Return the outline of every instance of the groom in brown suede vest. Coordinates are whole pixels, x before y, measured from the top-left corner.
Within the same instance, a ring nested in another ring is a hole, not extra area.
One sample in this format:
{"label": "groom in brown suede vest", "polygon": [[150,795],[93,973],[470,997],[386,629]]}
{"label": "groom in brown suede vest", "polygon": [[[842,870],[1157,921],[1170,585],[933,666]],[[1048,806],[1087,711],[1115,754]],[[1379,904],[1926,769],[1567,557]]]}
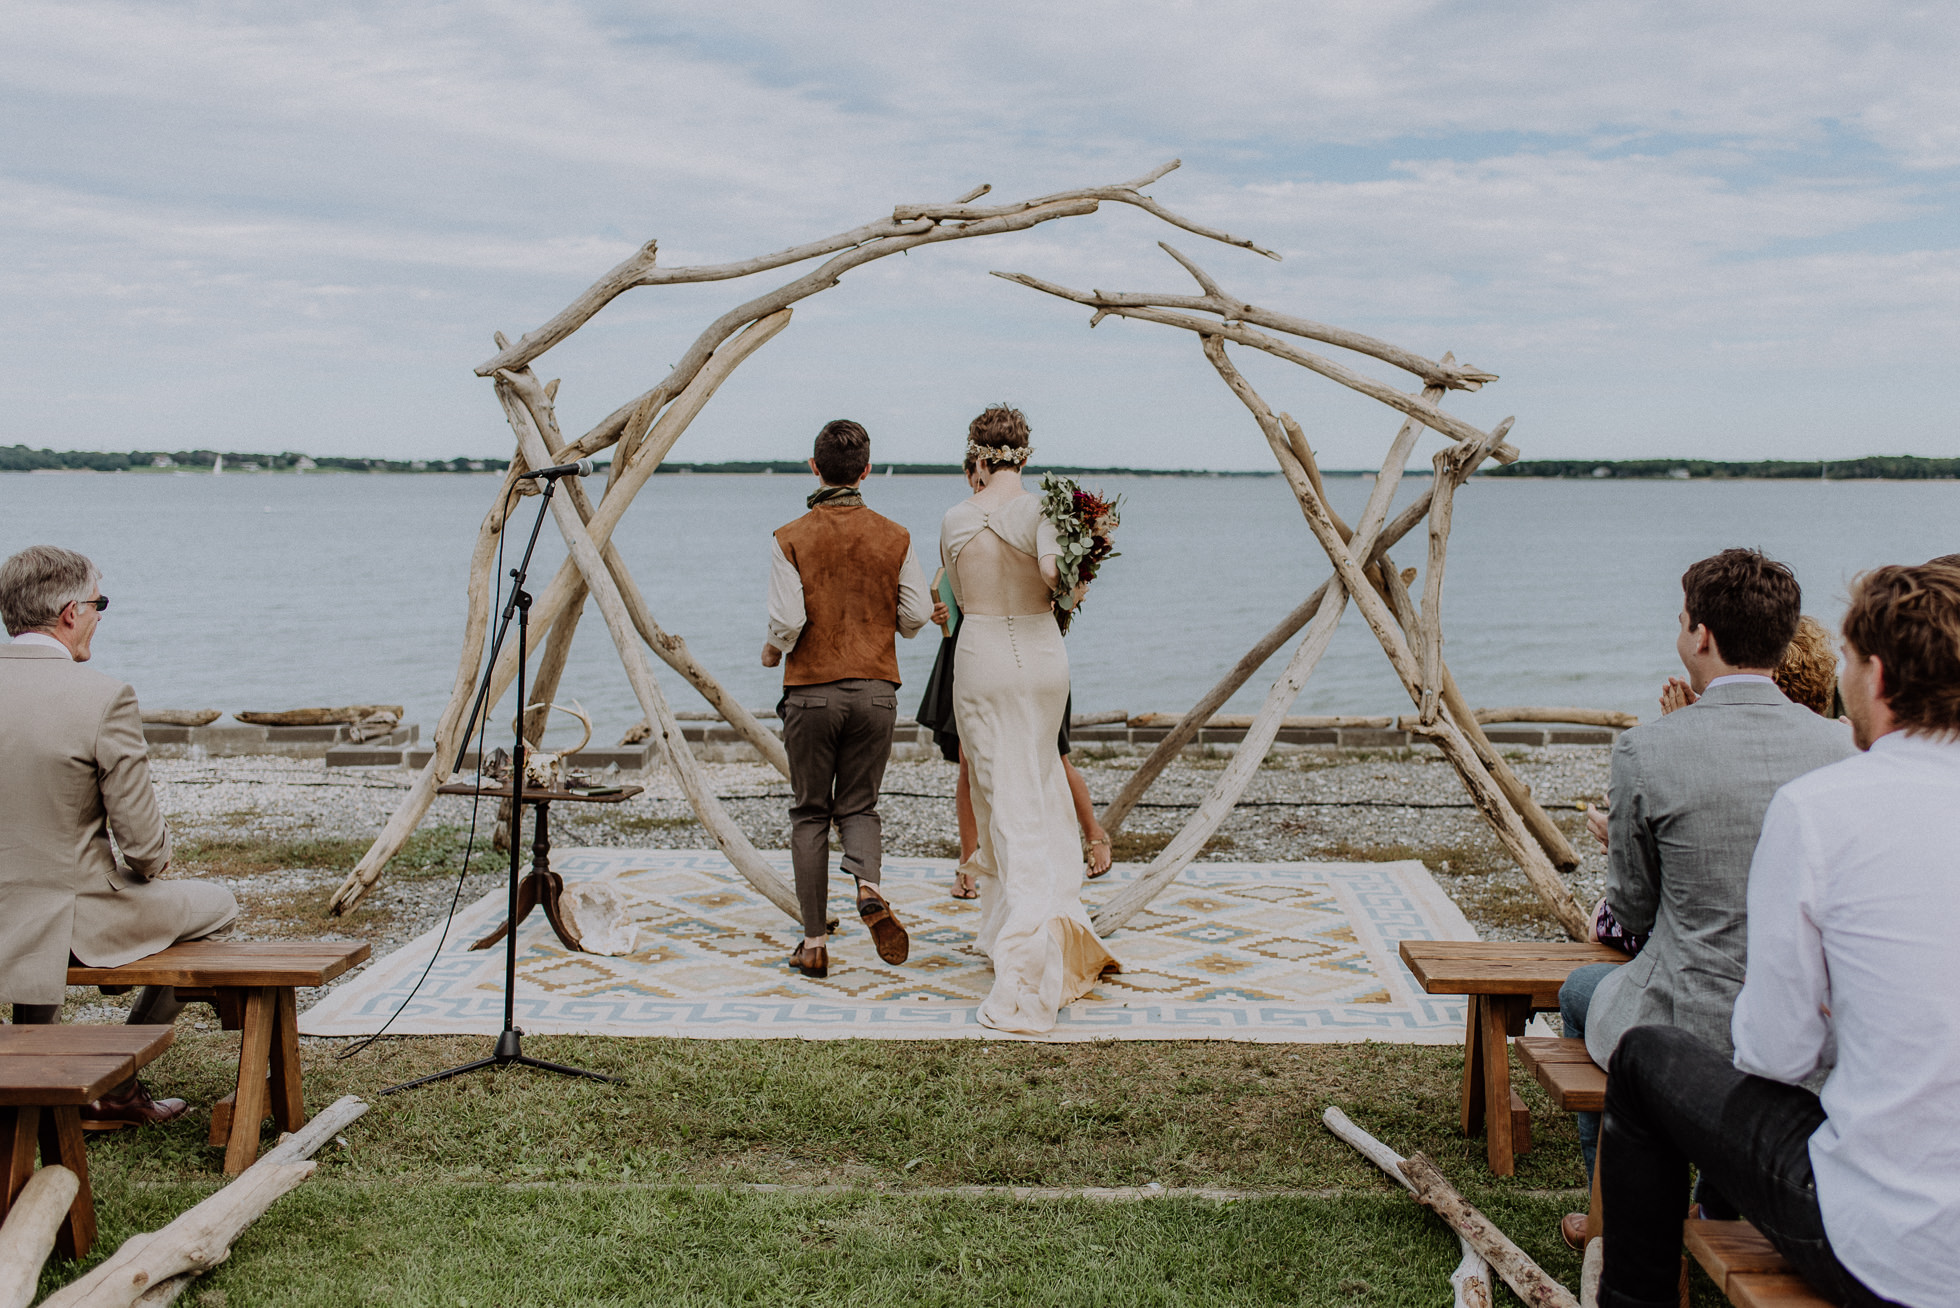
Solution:
{"label": "groom in brown suede vest", "polygon": [[931,615],[925,583],[906,529],[865,507],[858,487],[869,473],[869,437],[859,423],[836,419],[819,432],[810,465],[823,484],[808,497],[809,512],[774,533],[769,591],[769,636],[761,654],[764,667],[784,666],[784,695],[780,708],[793,794],[791,852],[805,938],[788,961],[807,976],[827,975],[827,911],[830,831],[834,824],[843,847],[842,866],[857,882],[857,903],[882,961],[902,964],[910,954],[907,935],[877,889],[881,872],[881,827],[876,804],[891,745],[900,680],[893,637],[913,637]]}

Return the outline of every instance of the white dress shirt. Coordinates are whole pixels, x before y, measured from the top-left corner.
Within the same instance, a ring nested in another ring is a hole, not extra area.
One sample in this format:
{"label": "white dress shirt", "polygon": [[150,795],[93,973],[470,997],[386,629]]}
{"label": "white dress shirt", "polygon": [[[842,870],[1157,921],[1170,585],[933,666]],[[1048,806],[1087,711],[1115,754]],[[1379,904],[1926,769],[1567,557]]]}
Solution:
{"label": "white dress shirt", "polygon": [[[787,654],[793,650],[807,622],[803,583],[800,574],[784,553],[779,542],[772,537],[768,598],[768,643]],[[910,640],[930,619],[932,606],[921,567],[912,548],[908,546],[899,577],[897,627],[899,634]]]}
{"label": "white dress shirt", "polygon": [[1837,1059],[1819,1095],[1828,1120],[1810,1137],[1809,1150],[1824,1225],[1839,1261],[1879,1296],[1913,1305],[1952,1303],[1960,1280],[1960,943],[1960,744],[1895,731],[1877,740],[1868,752],[1812,772],[1780,788],[1766,815],[1748,887],[1748,972],[1733,1014],[1734,1064],[1742,1071],[1794,1085],[1819,1068],[1835,1035]]}
{"label": "white dress shirt", "polygon": [[1732,673],[1713,678],[1703,687],[1703,691],[1727,684],[1754,682],[1775,683],[1773,678],[1762,674],[1748,673]]}
{"label": "white dress shirt", "polygon": [[51,636],[39,631],[29,631],[13,637],[11,643],[16,644],[35,644],[44,645],[59,650],[72,658],[72,652],[58,640]]}

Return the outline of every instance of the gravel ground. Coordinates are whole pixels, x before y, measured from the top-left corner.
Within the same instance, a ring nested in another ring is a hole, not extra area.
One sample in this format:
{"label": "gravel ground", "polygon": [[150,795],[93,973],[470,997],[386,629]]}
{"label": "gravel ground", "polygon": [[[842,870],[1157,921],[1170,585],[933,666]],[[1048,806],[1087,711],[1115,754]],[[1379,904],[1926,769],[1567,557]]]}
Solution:
{"label": "gravel ground", "polygon": [[[411,776],[393,769],[326,769],[319,760],[252,757],[153,762],[162,802],[188,871],[230,885],[247,909],[236,931],[240,937],[337,936],[367,939],[380,956],[441,919],[456,892],[454,854],[416,872],[389,872],[348,918],[324,917],[326,899],[399,802]],[[1268,759],[1202,858],[1222,861],[1421,858],[1486,938],[1558,939],[1561,933],[1471,805],[1454,774],[1432,748],[1391,752],[1301,751]],[[622,804],[554,811],[554,844],[698,848],[713,844],[694,818],[672,773],[659,767],[642,780],[648,792]],[[1508,750],[1513,765],[1569,833],[1584,860],[1571,885],[1583,905],[1597,898],[1604,860],[1584,837],[1575,803],[1604,793],[1609,749],[1601,745]],[[955,855],[954,766],[936,761],[891,763],[882,811],[887,849],[894,855]],[[1216,758],[1184,758],[1166,770],[1119,837],[1119,857],[1145,861],[1187,819],[1226,762]],[[703,764],[711,785],[759,847],[781,849],[788,843],[787,784],[762,764]],[[465,904],[502,884],[500,855],[484,858],[497,810],[486,803],[477,815],[477,853],[462,892]],[[1141,760],[1079,751],[1074,757],[1099,804],[1112,799]],[[470,800],[439,798],[423,830],[449,829],[458,843],[471,821]],[[201,851],[251,849],[274,870],[239,870]]]}

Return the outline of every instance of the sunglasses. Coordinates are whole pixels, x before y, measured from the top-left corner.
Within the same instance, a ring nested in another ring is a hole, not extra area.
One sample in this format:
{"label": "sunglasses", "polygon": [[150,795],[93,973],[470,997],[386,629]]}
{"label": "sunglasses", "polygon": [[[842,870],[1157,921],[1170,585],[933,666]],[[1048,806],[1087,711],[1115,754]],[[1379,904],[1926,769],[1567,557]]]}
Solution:
{"label": "sunglasses", "polygon": [[99,613],[105,612],[109,605],[109,599],[105,596],[98,596],[97,598],[72,601],[77,607],[91,607]]}

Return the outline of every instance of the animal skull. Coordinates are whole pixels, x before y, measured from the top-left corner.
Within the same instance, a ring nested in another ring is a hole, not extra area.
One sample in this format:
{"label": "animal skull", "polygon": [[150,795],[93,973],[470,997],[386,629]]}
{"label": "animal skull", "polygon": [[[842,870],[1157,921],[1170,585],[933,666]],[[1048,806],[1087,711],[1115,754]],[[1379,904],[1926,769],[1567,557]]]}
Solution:
{"label": "animal skull", "polygon": [[583,739],[572,748],[546,752],[538,742],[526,739],[525,786],[540,789],[559,789],[564,785],[567,760],[585,747],[592,737],[592,721],[575,700],[571,708],[553,703],[546,706],[547,712],[554,710],[567,713],[580,721],[584,730]]}

